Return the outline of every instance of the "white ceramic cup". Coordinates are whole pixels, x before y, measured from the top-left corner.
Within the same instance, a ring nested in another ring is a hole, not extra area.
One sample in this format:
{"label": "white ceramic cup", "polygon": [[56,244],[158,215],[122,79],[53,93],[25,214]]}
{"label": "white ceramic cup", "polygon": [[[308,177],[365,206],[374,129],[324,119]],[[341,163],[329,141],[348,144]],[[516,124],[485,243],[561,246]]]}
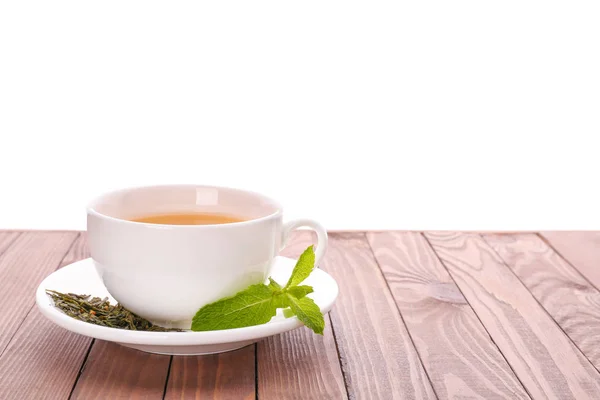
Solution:
{"label": "white ceramic cup", "polygon": [[[282,223],[282,208],[277,202],[257,193],[222,187],[191,185],[168,185],[126,189],[106,194],[93,201],[87,209],[87,227],[90,252],[97,270],[110,294],[127,309],[159,325],[189,329],[194,315],[203,306],[224,297],[233,295],[251,285],[265,281],[268,277],[275,257],[285,245],[291,231],[301,227],[311,228],[317,233],[318,241],[315,251],[316,267],[325,253],[327,245],[327,231],[316,221],[305,219]],[[232,215],[244,218],[243,222],[209,225],[167,225],[133,222],[128,220],[157,213],[205,212]]]}

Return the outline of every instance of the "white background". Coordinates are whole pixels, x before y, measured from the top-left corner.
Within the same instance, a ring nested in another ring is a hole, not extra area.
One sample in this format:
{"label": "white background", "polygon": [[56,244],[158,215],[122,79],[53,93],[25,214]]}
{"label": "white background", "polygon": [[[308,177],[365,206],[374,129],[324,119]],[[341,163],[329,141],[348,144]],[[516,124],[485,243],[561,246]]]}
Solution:
{"label": "white background", "polygon": [[341,1],[221,1],[206,3],[176,1],[0,1],[0,228],[85,229],[85,204],[98,193],[125,186],[164,183],[208,183],[252,189],[273,196],[284,204],[289,217],[303,216],[318,219],[330,229],[600,229],[599,161],[597,139],[600,128],[600,9],[596,2],[467,1],[417,2]]}

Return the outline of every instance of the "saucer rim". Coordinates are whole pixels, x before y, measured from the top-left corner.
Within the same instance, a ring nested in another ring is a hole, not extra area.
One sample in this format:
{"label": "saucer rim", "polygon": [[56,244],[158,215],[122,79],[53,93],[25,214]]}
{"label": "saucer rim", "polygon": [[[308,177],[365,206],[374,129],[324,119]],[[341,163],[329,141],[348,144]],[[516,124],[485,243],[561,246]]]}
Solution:
{"label": "saucer rim", "polygon": [[[75,333],[101,340],[138,345],[169,346],[187,346],[223,344],[264,338],[305,326],[295,316],[285,319],[264,324],[246,327],[222,330],[196,332],[192,331],[176,332],[162,332],[134,331],[91,324],[72,318],[57,309],[45,291],[48,280],[56,274],[67,274],[74,268],[80,267],[94,268],[91,257],[63,266],[46,277],[39,285],[36,291],[36,303],[41,313],[52,322],[65,329]],[[329,303],[320,305],[321,312],[325,315],[331,310],[339,294],[339,286],[333,277],[318,267],[310,274],[317,274],[318,279],[329,280],[329,285],[336,290]],[[276,260],[281,259],[297,261],[294,259],[277,255]]]}

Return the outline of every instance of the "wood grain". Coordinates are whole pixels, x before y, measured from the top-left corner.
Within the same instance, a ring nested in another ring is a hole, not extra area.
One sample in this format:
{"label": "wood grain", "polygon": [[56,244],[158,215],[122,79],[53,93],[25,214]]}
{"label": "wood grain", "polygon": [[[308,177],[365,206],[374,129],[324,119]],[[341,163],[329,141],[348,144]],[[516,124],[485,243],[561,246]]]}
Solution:
{"label": "wood grain", "polygon": [[561,255],[576,268],[596,287],[600,289],[600,232],[591,232],[587,231],[581,232],[567,232],[542,232],[541,234],[557,252]]}
{"label": "wood grain", "polygon": [[537,235],[533,234],[516,234],[511,236],[501,235],[483,235],[486,241],[515,273],[540,303],[597,369],[600,369],[600,292],[584,278]]}
{"label": "wood grain", "polygon": [[[293,331],[271,337],[257,344],[258,398],[267,400],[306,399],[342,399],[347,397],[345,386],[330,320],[326,315],[326,327],[323,336],[317,335],[305,327]],[[288,245],[281,255],[297,258],[307,247],[315,242],[312,235],[307,232],[299,232],[292,236]]]}
{"label": "wood grain", "polygon": [[17,237],[21,234],[17,232],[5,231],[0,231],[0,256],[8,249],[17,238]]}
{"label": "wood grain", "polygon": [[[89,338],[72,333],[59,327],[42,316],[36,307],[32,306],[24,322],[18,330],[0,360],[0,399],[66,399],[70,393],[91,342]],[[85,236],[79,236],[63,260],[62,265],[87,257],[86,249]]]}
{"label": "wood grain", "polygon": [[[0,231],[0,298],[5,310],[0,315],[0,399],[65,399],[73,389],[73,398],[91,399],[148,398],[174,398],[254,398],[257,390],[260,399],[435,398],[434,388],[440,398],[527,398],[507,366],[507,362],[533,398],[600,398],[600,375],[589,361],[598,366],[599,292],[588,280],[599,285],[600,232],[548,232],[545,237],[559,252],[560,256],[540,238],[529,234],[485,235],[485,240],[477,234],[426,233],[443,265],[417,233],[370,233],[367,239],[363,233],[338,233],[330,235],[330,248],[322,265],[340,284],[340,296],[330,315],[323,338],[303,328],[259,342],[255,351],[253,345],[230,353],[199,357],[173,357],[169,375],[170,357],[148,354],[102,341],[95,343],[85,361],[91,340],[58,327],[42,317],[34,306],[35,287],[56,267],[87,257],[85,238],[76,232]],[[302,231],[285,253],[296,257],[311,241],[311,234]],[[380,271],[369,246],[370,241],[381,267]],[[569,263],[573,264],[587,279],[580,276]],[[381,272],[387,277],[391,293]],[[73,386],[81,369],[80,380]]]}
{"label": "wood grain", "polygon": [[88,246],[87,232],[81,232],[65,256],[60,264],[60,268],[73,263],[90,257]]}
{"label": "wood grain", "polygon": [[232,399],[240,399],[249,400],[255,398],[255,344],[232,352],[203,356],[174,356],[173,359],[165,398],[173,400],[178,399],[221,399],[225,400]]}
{"label": "wood grain", "polygon": [[342,367],[347,383],[349,397],[360,399],[435,398],[435,394],[394,302],[383,277],[375,261],[364,234],[330,234],[329,248],[323,262],[323,268],[337,280],[340,288],[340,295],[330,314],[339,350]]}
{"label": "wood grain", "polygon": [[87,400],[96,399],[100,400],[109,399],[162,399],[168,372],[170,360],[170,356],[158,355],[147,353],[124,347],[114,343],[96,340],[93,345],[82,372],[73,392],[72,399],[80,399]]}
{"label": "wood grain", "polygon": [[41,281],[58,267],[78,235],[74,232],[27,232],[19,235],[0,258],[0,300],[3,310],[0,314],[0,354],[2,354],[13,336],[35,303],[35,290]]}
{"label": "wood grain", "polygon": [[391,290],[437,394],[441,398],[471,397],[516,399],[529,397],[458,288],[425,239],[421,234],[408,232],[386,232],[382,233],[368,233],[367,237]]}
{"label": "wood grain", "polygon": [[600,392],[600,375],[557,325],[526,288],[479,235],[444,233],[426,233],[427,238],[489,333],[529,393],[534,398],[583,399],[597,399]]}

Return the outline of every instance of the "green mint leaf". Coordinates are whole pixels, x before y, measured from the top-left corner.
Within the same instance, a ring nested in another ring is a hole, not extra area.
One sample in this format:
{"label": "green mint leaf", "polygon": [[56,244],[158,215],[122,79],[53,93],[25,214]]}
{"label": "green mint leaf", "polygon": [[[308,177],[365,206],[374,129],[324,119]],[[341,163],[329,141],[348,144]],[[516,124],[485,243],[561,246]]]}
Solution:
{"label": "green mint leaf", "polygon": [[268,284],[259,284],[253,285],[231,297],[222,299],[202,307],[195,315],[192,322],[192,331],[207,331],[240,328],[268,323],[276,314],[278,309],[283,309],[283,314],[286,319],[295,315],[305,325],[316,333],[323,335],[325,323],[324,318],[319,308],[312,299],[306,296],[314,291],[312,287],[307,285],[300,285],[310,274],[314,268],[315,255],[313,246],[309,246],[299,258],[285,288],[270,277]]}
{"label": "green mint leaf", "polygon": [[269,278],[269,287],[274,291],[281,291],[282,289],[281,285],[280,285],[270,277]]}
{"label": "green mint leaf", "polygon": [[325,323],[324,318],[319,308],[311,298],[305,297],[298,299],[288,293],[287,298],[291,309],[301,322],[316,333],[323,335]]}
{"label": "green mint leaf", "polygon": [[295,266],[291,276],[284,289],[294,286],[298,285],[308,277],[312,271],[314,267],[315,259],[315,255],[314,250],[312,244],[302,253],[297,262]]}
{"label": "green mint leaf", "polygon": [[274,298],[273,290],[268,286],[263,284],[255,284],[231,297],[222,299],[202,307],[195,315],[192,322],[192,331],[206,331],[238,328],[263,324],[269,322],[272,317],[276,315],[277,303]]}
{"label": "green mint leaf", "polygon": [[275,308],[283,308],[288,307],[288,303],[286,295],[282,292],[278,293],[275,293],[271,296],[273,296],[273,304]]}
{"label": "green mint leaf", "polygon": [[273,303],[276,308],[284,308],[288,306],[286,298],[283,293],[282,287],[275,281],[269,276],[269,287],[272,291],[273,299]]}
{"label": "green mint leaf", "polygon": [[306,295],[314,292],[313,288],[310,286],[303,285],[301,286],[295,286],[291,287],[288,289],[286,289],[286,293],[288,293],[292,295],[298,299],[300,299],[306,296]]}

